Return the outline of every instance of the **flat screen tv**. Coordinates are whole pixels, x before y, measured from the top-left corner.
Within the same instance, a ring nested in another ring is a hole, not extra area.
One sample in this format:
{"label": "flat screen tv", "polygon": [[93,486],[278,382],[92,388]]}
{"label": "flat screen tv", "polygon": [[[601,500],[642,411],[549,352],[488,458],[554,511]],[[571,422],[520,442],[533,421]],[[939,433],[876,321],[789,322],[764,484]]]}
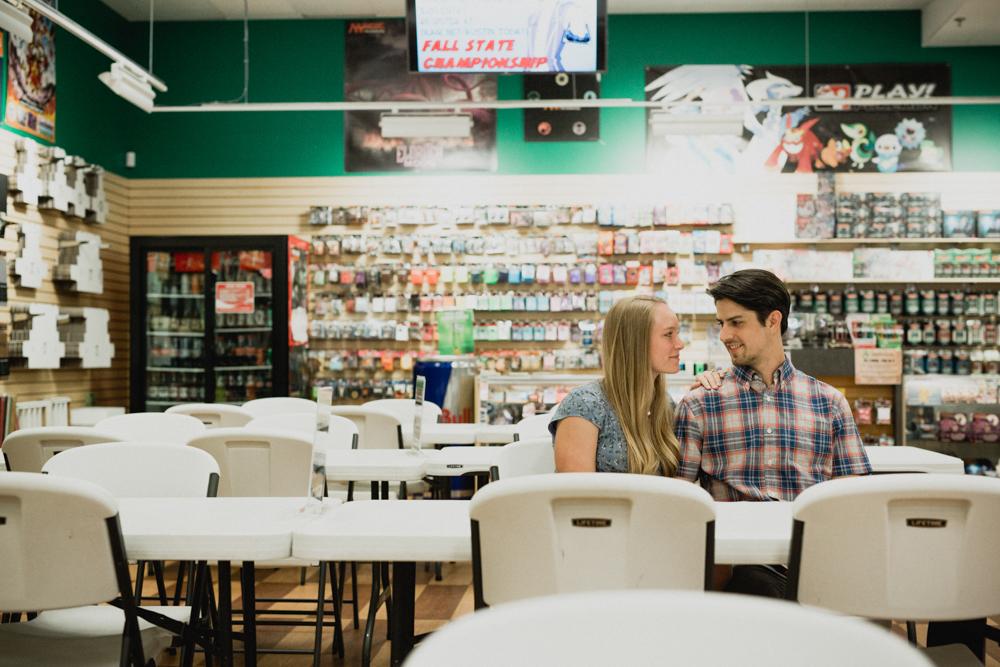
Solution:
{"label": "flat screen tv", "polygon": [[407,20],[409,71],[423,73],[552,73],[556,72],[589,73],[606,71],[607,28],[607,0],[407,0]]}

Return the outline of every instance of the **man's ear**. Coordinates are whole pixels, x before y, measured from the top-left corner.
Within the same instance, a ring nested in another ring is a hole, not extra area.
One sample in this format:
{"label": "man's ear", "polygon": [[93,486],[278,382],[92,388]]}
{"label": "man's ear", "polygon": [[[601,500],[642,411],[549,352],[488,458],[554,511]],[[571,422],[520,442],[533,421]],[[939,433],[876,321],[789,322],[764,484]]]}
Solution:
{"label": "man's ear", "polygon": [[772,311],[768,317],[767,322],[768,328],[777,328],[778,331],[780,331],[781,319],[782,315],[781,315],[780,311]]}

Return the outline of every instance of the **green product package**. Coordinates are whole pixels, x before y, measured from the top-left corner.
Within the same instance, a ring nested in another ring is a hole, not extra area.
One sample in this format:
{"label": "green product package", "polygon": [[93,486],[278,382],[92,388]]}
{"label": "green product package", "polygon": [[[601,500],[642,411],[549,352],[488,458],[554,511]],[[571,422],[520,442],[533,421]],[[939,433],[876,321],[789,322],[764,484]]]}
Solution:
{"label": "green product package", "polygon": [[437,320],[439,336],[438,346],[440,354],[452,355],[473,353],[474,349],[473,314],[472,310],[453,310],[449,311],[438,311]]}

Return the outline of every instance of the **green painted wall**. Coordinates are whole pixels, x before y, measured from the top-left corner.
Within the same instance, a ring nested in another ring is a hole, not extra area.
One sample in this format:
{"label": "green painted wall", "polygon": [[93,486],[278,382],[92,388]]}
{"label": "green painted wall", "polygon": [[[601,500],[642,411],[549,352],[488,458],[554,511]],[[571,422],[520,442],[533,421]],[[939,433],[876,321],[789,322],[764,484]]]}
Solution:
{"label": "green painted wall", "polygon": [[[114,94],[97,79],[98,74],[108,70],[111,60],[66,31],[56,27],[56,145],[65,148],[69,154],[78,155],[115,173],[124,174],[124,155],[127,138],[133,123],[146,115]],[[62,3],[62,12],[117,49],[126,49],[135,27],[98,0],[76,0]],[[20,135],[25,133],[4,127]]]}
{"label": "green painted wall", "polygon": [[[300,176],[343,176],[342,114],[338,112],[234,113],[141,114],[130,126],[128,149],[138,152],[138,166],[126,176],[141,178]],[[803,14],[656,15],[616,15],[609,18],[609,70],[602,80],[602,96],[643,99],[644,66],[689,63],[803,64],[804,60]],[[926,48],[920,46],[920,11],[819,13],[810,15],[812,63],[951,62],[954,95],[1000,95],[1000,47]],[[344,21],[338,20],[252,22],[250,26],[250,102],[342,100]],[[171,89],[157,97],[157,104],[177,105],[237,98],[242,93],[242,22],[157,23],[154,39],[156,71]],[[523,143],[520,110],[500,111],[498,134],[499,174],[588,173],[638,173],[644,169],[645,135],[644,112],[632,109],[603,109],[600,143],[537,144]],[[955,107],[953,131],[953,166],[956,171],[1000,171],[1000,107]],[[144,63],[148,47],[146,24],[130,25],[135,59]],[[500,99],[519,99],[521,91],[520,76],[500,76]]]}

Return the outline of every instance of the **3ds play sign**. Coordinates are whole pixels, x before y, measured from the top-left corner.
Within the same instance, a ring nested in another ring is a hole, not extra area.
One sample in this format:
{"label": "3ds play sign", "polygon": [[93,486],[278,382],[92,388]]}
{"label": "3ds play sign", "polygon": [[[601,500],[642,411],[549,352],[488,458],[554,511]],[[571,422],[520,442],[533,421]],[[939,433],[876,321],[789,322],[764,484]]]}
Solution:
{"label": "3ds play sign", "polygon": [[599,49],[598,0],[421,0],[409,0],[408,21],[411,71],[434,73],[459,72],[592,72],[599,70]]}

